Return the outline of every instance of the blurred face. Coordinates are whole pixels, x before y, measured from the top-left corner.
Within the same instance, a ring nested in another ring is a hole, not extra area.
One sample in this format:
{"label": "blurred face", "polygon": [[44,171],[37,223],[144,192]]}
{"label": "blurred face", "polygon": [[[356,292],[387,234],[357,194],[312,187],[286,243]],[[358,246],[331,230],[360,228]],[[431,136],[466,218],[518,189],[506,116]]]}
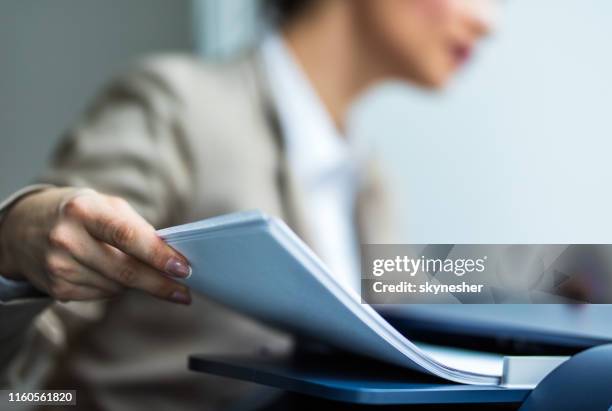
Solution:
{"label": "blurred face", "polygon": [[478,42],[490,31],[497,4],[496,0],[359,0],[354,3],[358,19],[360,34],[365,42],[373,48],[374,54],[384,63],[389,74],[409,80],[426,87],[437,88],[444,86],[456,71],[469,60]]}

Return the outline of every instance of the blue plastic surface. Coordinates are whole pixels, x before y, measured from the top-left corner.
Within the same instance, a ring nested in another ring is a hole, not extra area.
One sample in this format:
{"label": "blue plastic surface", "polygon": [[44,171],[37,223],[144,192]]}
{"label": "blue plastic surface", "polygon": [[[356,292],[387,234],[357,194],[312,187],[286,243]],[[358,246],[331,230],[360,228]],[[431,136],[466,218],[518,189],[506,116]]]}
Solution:
{"label": "blue plastic surface", "polygon": [[242,380],[326,399],[361,404],[439,404],[522,403],[531,391],[526,389],[511,389],[492,386],[482,386],[457,384],[406,369],[393,367],[359,358],[351,357],[339,360],[335,357],[325,356],[316,356],[300,360],[265,358],[259,359],[235,357],[214,357],[202,355],[192,355],[189,359],[189,369],[196,371]]}
{"label": "blue plastic surface", "polygon": [[402,333],[417,339],[425,334],[429,339],[433,335],[439,335],[443,338],[454,336],[469,339],[476,337],[489,338],[496,341],[504,341],[506,346],[512,348],[526,349],[528,344],[540,344],[548,346],[548,353],[553,347],[564,348],[576,352],[595,346],[612,342],[612,305],[523,305],[519,304],[503,305],[392,305],[375,307],[392,325]]}

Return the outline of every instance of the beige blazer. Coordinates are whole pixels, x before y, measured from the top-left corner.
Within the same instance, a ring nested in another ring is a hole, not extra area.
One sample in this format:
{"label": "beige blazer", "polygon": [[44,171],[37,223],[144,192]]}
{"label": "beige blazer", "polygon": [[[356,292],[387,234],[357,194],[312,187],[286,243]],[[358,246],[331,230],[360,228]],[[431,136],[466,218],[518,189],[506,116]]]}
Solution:
{"label": "beige blazer", "polygon": [[[112,82],[71,130],[56,151],[52,164],[40,179],[41,183],[92,187],[99,191],[124,197],[156,227],[170,226],[230,212],[257,208],[282,218],[308,243],[309,233],[304,223],[300,189],[288,168],[274,107],[268,96],[268,84],[257,53],[252,53],[230,63],[210,64],[188,56],[159,56],[142,62]],[[292,345],[290,338],[199,296],[189,308],[157,300],[138,292],[128,292],[122,297],[105,302],[60,304],[43,297],[0,303],[0,380],[3,387],[42,387],[76,389],[78,405],[70,410],[133,410],[173,409],[190,410],[221,409],[256,392],[257,386],[187,371],[186,358],[191,353],[228,354],[289,351]],[[364,170],[356,213],[362,242],[388,242],[391,225],[377,171],[373,163]]]}

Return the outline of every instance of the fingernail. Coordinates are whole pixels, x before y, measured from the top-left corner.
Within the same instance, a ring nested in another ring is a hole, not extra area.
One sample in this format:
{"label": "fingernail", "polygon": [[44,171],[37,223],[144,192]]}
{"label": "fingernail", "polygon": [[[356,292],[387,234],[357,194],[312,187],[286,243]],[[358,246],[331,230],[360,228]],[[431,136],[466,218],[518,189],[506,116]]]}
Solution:
{"label": "fingernail", "polygon": [[170,295],[170,300],[177,303],[187,305],[191,304],[191,296],[187,293],[180,291],[175,291]]}
{"label": "fingernail", "polygon": [[168,260],[165,268],[166,272],[171,275],[182,278],[187,278],[191,275],[192,271],[191,267],[183,261],[177,258],[173,257]]}

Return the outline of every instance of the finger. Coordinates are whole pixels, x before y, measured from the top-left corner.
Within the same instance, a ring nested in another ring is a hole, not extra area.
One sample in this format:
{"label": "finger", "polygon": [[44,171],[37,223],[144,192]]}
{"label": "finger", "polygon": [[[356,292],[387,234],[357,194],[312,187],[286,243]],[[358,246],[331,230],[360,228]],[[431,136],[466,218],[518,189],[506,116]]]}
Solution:
{"label": "finger", "polygon": [[159,298],[182,304],[191,304],[191,296],[187,287],[175,281],[149,266],[115,248],[90,237],[90,241],[83,241],[81,249],[75,252],[75,258],[84,265],[103,275],[111,281],[119,284],[124,287],[139,289]]}
{"label": "finger", "polygon": [[90,301],[107,299],[112,298],[118,295],[117,293],[104,290],[97,288],[88,287],[88,286],[75,285],[74,290],[75,297],[71,298],[72,301]]}
{"label": "finger", "polygon": [[111,294],[120,294],[125,289],[122,285],[110,279],[99,272],[81,263],[73,257],[67,257],[70,261],[69,268],[65,270],[61,273],[61,277],[65,280],[73,284],[102,290]]}
{"label": "finger", "polygon": [[79,262],[75,254],[86,252],[81,245],[88,240],[92,242],[95,241],[84,233],[80,236],[78,231],[71,233],[71,239],[80,246],[69,244],[64,241],[65,249],[55,249],[46,255],[44,261],[44,269],[52,283],[55,281],[64,281],[76,285],[80,285],[100,289],[107,292],[116,294],[121,292],[123,288],[121,285],[107,278],[100,273]]}
{"label": "finger", "polygon": [[116,294],[96,288],[81,285],[77,285],[61,279],[56,279],[49,287],[49,294],[56,299],[62,302],[73,301],[86,301],[106,299],[114,296]]}
{"label": "finger", "polygon": [[191,273],[191,268],[185,258],[173,249],[157,236],[152,226],[135,213],[119,213],[111,207],[98,206],[90,208],[89,214],[83,221],[86,229],[92,236],[117,248],[125,253],[158,270],[180,278],[187,278]]}

